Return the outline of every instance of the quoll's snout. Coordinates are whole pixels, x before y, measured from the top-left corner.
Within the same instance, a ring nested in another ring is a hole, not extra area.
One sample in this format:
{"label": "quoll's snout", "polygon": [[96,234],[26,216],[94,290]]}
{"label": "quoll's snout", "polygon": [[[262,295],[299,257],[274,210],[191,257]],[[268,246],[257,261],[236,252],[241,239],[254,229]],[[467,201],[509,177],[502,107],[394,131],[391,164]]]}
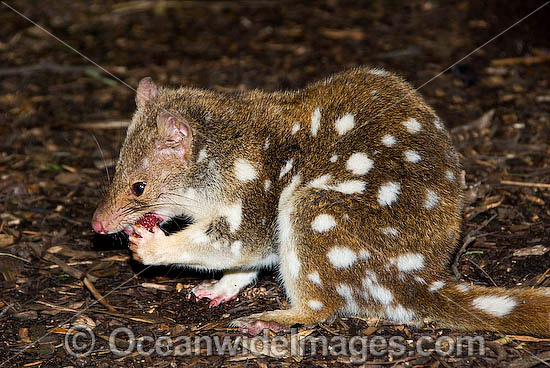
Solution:
{"label": "quoll's snout", "polygon": [[103,223],[101,219],[99,218],[98,213],[97,211],[96,211],[93,216],[91,224],[92,224],[92,227],[95,232],[101,234],[106,234],[105,228]]}

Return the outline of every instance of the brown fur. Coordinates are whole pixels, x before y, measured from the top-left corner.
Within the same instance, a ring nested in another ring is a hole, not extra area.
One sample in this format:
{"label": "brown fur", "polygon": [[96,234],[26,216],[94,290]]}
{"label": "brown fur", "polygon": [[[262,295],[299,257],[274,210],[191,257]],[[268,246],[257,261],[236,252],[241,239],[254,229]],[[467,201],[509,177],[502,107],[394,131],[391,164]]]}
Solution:
{"label": "brown fur", "polygon": [[[449,274],[449,262],[459,236],[462,194],[458,179],[460,168],[456,152],[435,113],[411,87],[397,76],[368,68],[347,71],[294,92],[225,94],[190,88],[170,89],[158,88],[149,80],[141,83],[138,92],[138,109],[129,128],[112,185],[94,216],[94,228],[101,224],[105,232],[115,232],[132,225],[145,214],[153,211],[165,219],[184,214],[194,217],[194,224],[170,237],[156,228],[152,233],[138,226],[132,226],[135,234],[130,237],[133,256],[147,264],[183,264],[204,269],[222,269],[230,271],[218,284],[205,284],[194,290],[195,295],[223,302],[255,279],[243,271],[277,265],[281,280],[291,304],[291,309],[263,313],[238,320],[233,323],[253,334],[264,328],[278,329],[297,323],[317,323],[337,313],[385,317],[402,322],[432,318],[447,326],[470,330],[479,329],[549,335],[550,297],[538,291],[459,286]],[[396,200],[389,205],[381,204],[379,191],[387,182],[400,183]],[[171,112],[181,126],[188,127],[192,133],[189,137],[178,134],[167,122],[166,111]],[[348,168],[348,158],[359,152],[366,154],[374,165],[365,173],[360,172],[365,161],[358,160]],[[353,114],[354,127],[340,135],[335,122],[349,113]],[[314,229],[319,214],[330,215],[335,226],[321,232]],[[148,182],[144,194],[136,198],[129,188],[138,181]],[[411,132],[402,124],[413,117],[420,125],[420,130]],[[417,162],[406,161],[405,154],[410,149],[422,158]],[[381,142],[385,135],[392,135],[396,144],[389,146]],[[314,112],[318,107],[320,112],[319,128],[314,128]],[[430,192],[437,194],[431,205],[425,204]],[[328,174],[332,177],[316,184],[311,182]],[[475,299],[482,296],[494,296],[490,299]]]}

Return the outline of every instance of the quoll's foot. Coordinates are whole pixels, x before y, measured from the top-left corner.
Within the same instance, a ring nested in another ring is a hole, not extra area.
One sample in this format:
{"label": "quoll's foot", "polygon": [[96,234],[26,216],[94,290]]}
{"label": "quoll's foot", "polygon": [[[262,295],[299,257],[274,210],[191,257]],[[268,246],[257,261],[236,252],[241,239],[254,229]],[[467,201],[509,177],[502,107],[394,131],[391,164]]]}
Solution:
{"label": "quoll's foot", "polygon": [[214,307],[226,302],[234,299],[238,296],[239,292],[256,279],[258,271],[242,270],[232,270],[226,272],[220,280],[209,280],[201,283],[192,289],[190,296],[193,295],[199,300],[203,298],[207,298],[211,300],[209,306]]}
{"label": "quoll's foot", "polygon": [[209,307],[215,307],[221,304],[237,298],[240,288],[229,288],[222,282],[223,278],[222,280],[210,280],[204,281],[199,284],[192,289],[189,296],[194,295],[198,301],[204,298],[210,299]]}
{"label": "quoll's foot", "polygon": [[285,330],[285,326],[279,322],[267,320],[263,320],[262,317],[266,317],[269,312],[263,313],[254,314],[250,316],[237,319],[231,322],[231,326],[238,328],[240,333],[249,335],[254,336],[258,335],[265,329],[267,329],[275,332],[279,332]]}

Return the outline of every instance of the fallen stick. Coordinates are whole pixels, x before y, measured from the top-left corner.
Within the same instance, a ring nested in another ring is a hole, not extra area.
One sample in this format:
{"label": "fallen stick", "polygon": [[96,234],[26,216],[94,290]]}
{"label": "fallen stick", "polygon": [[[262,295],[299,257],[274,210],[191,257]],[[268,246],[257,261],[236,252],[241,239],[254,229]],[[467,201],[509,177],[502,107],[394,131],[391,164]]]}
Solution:
{"label": "fallen stick", "polygon": [[44,259],[52,262],[58,265],[64,272],[77,279],[80,280],[84,279],[86,277],[93,282],[97,281],[98,278],[94,276],[85,274],[85,273],[69,265],[57,257],[49,253],[45,253],[42,257]]}
{"label": "fallen stick", "polygon": [[495,59],[491,61],[491,64],[495,66],[505,66],[518,65],[520,64],[525,65],[529,65],[539,63],[550,62],[550,56],[528,56],[526,57],[517,57],[509,58]]}
{"label": "fallen stick", "polygon": [[480,230],[484,228],[493,220],[498,216],[495,214],[485,221],[478,226],[478,227],[471,231],[464,237],[462,246],[457,253],[454,260],[452,264],[452,269],[457,279],[461,279],[461,275],[458,269],[458,265],[461,257],[471,243],[472,244],[479,236]]}
{"label": "fallen stick", "polygon": [[84,285],[96,299],[97,301],[105,307],[111,312],[116,312],[116,309],[108,303],[95,287],[93,284],[98,278],[92,275],[83,272],[75,268],[70,266],[65,262],[50,253],[43,254],[43,251],[41,247],[31,245],[31,247],[36,254],[43,259],[54,263],[58,265],[64,272],[77,279],[83,282]]}
{"label": "fallen stick", "polygon": [[87,276],[82,279],[83,284],[87,287],[90,292],[96,299],[96,300],[110,311],[112,312],[116,312],[116,309],[108,303],[104,297],[100,294],[92,283],[88,278]]}
{"label": "fallen stick", "polygon": [[78,124],[77,127],[85,129],[99,129],[104,130],[119,129],[126,128],[129,126],[130,122],[129,120],[112,120],[114,121],[109,121],[93,122]]}
{"label": "fallen stick", "polygon": [[544,189],[550,189],[550,184],[542,183],[521,182],[515,181],[505,180],[501,180],[499,184],[506,185],[520,186],[527,187],[532,187]]}

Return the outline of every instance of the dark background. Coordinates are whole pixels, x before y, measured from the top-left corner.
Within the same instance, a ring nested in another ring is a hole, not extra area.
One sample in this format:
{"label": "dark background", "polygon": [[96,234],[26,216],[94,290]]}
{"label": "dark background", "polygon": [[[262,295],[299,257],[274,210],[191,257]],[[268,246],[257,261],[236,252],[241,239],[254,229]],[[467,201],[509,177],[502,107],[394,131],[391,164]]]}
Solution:
{"label": "dark background", "polygon": [[[143,76],[152,76],[158,83],[171,86],[188,85],[230,91],[260,88],[268,90],[293,89],[342,69],[364,64],[394,70],[412,83],[443,118],[459,150],[466,174],[467,196],[460,256],[456,268],[465,282],[491,286],[550,286],[550,191],[550,82],[549,5],[455,65],[455,63],[542,5],[543,1],[338,1],[58,1],[7,1],[11,6],[134,88]],[[284,307],[286,301],[272,274],[268,274],[236,300],[210,311],[205,301],[197,304],[184,298],[196,281],[213,275],[198,275],[179,268],[150,269],[132,278],[144,268],[129,261],[129,254],[120,238],[94,238],[88,222],[107,182],[104,166],[116,159],[125,128],[112,129],[113,121],[128,121],[134,109],[134,92],[4,5],[0,3],[0,367],[38,366],[190,366],[343,365],[349,358],[317,357],[277,359],[253,356],[241,360],[221,357],[145,358],[134,356],[118,359],[108,352],[108,344],[99,337],[92,355],[79,359],[67,354],[62,345],[65,330],[78,323],[88,324],[97,335],[108,336],[116,326],[131,327],[138,336],[237,334],[226,326],[231,319],[257,311]],[[506,343],[498,334],[486,334],[485,356],[444,358],[408,356],[371,358],[379,363],[426,366],[502,366],[507,363],[533,367],[532,353],[550,360],[550,342],[517,337]],[[422,335],[460,335],[458,331],[388,326],[381,322],[350,318],[333,320],[311,331],[311,335],[400,335],[410,340]],[[95,288],[118,312],[108,312],[80,281],[78,271],[93,276]],[[47,333],[52,332],[12,360],[5,361]]]}

